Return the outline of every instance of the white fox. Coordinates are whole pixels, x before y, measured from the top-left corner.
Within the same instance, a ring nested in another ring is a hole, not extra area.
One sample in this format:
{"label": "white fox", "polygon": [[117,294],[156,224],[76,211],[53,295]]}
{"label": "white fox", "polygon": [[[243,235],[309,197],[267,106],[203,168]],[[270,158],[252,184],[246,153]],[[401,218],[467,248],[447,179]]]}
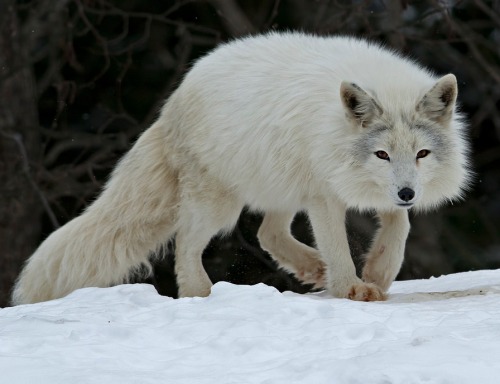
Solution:
{"label": "white fox", "polygon": [[[297,33],[272,33],[238,40],[221,46],[197,62],[164,106],[158,119],[142,136],[118,164],[100,197],[82,214],[49,236],[27,262],[14,288],[12,302],[16,304],[37,302],[61,297],[78,288],[90,286],[104,287],[124,282],[139,267],[151,268],[148,256],[175,236],[176,244],[176,273],[180,296],[208,296],[213,285],[202,265],[201,254],[213,235],[232,230],[244,205],[265,215],[258,236],[261,246],[270,253],[279,265],[303,281],[326,289],[332,296],[366,301],[383,300],[402,263],[406,239],[410,228],[407,209],[426,210],[461,197],[469,182],[468,147],[464,132],[465,125],[456,110],[457,82],[453,74],[438,78],[415,63],[375,44],[349,37],[319,37]],[[357,277],[346,238],[345,217],[347,209],[376,211],[381,223],[367,256],[361,279]],[[318,249],[311,248],[295,240],[290,233],[290,224],[295,214],[302,209],[308,213]]]}

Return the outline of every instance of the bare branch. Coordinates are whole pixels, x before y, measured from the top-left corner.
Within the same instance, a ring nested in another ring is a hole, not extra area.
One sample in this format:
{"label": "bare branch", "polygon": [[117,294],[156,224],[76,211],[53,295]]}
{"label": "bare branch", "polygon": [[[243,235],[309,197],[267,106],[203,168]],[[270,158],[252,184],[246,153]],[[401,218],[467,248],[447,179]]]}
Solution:
{"label": "bare branch", "polygon": [[0,135],[8,139],[13,140],[18,148],[22,161],[23,167],[22,169],[24,174],[27,178],[30,184],[33,189],[37,194],[54,228],[58,228],[60,225],[58,221],[56,216],[51,208],[49,203],[44,194],[34,179],[31,174],[30,166],[28,158],[24,144],[21,135],[17,133],[8,133],[4,131],[0,131]]}

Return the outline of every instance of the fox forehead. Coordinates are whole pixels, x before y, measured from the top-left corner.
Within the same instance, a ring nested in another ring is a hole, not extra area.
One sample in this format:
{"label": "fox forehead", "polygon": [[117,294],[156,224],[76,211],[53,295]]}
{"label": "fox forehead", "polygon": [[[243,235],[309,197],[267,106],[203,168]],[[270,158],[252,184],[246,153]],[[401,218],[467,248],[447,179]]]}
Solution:
{"label": "fox forehead", "polygon": [[450,148],[446,139],[446,135],[445,128],[435,123],[416,117],[414,121],[407,118],[401,118],[396,121],[387,119],[373,122],[370,126],[363,128],[359,136],[354,142],[353,148],[357,160],[363,162],[376,151],[383,150],[388,152],[393,155],[410,155],[414,157],[415,153],[422,149],[427,149],[432,151],[438,159],[446,155]]}

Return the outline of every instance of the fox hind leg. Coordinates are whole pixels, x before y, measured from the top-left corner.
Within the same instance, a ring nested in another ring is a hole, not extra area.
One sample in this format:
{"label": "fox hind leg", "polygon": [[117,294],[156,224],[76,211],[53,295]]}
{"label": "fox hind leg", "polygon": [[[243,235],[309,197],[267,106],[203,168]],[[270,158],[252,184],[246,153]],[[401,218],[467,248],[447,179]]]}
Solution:
{"label": "fox hind leg", "polygon": [[237,198],[226,189],[220,187],[214,183],[206,182],[199,178],[195,183],[187,183],[191,186],[196,186],[194,191],[184,191],[179,210],[178,227],[176,235],[175,268],[180,297],[207,297],[210,293],[212,283],[202,264],[202,254],[212,237],[222,231],[232,230],[244,205],[239,203]]}
{"label": "fox hind leg", "polygon": [[325,265],[321,259],[318,251],[296,240],[289,230],[296,212],[267,212],[259,229],[258,233],[258,237],[261,247],[271,254],[272,258],[277,262],[280,267],[293,274],[300,280],[307,284],[312,284],[317,288],[321,288],[325,286]]}

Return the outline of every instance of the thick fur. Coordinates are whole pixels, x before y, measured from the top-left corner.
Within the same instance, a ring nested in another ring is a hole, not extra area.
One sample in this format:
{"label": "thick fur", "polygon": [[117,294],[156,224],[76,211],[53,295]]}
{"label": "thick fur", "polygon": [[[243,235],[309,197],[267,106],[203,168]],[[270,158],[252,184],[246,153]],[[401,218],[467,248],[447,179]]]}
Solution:
{"label": "thick fur", "polygon": [[[89,286],[105,287],[125,281],[131,272],[142,266],[149,267],[148,255],[174,236],[176,240],[176,272],[180,296],[207,296],[212,284],[202,265],[201,254],[211,237],[222,231],[231,231],[244,205],[266,214],[258,234],[262,247],[269,251],[280,265],[306,282],[325,287],[332,295],[357,300],[381,300],[399,271],[409,230],[408,209],[426,210],[460,197],[469,180],[467,143],[464,137],[464,124],[455,110],[457,83],[453,74],[438,78],[418,65],[377,45],[353,38],[337,37],[317,37],[293,33],[272,34],[232,41],[197,62],[165,105],[158,120],[142,135],[128,154],[120,161],[102,194],[84,213],[50,235],[26,263],[13,292],[13,304],[38,302],[63,296],[78,288]],[[362,280],[357,277],[349,251],[344,222],[346,209],[375,210],[380,218],[380,226],[367,257]],[[300,244],[290,235],[290,224],[296,212],[307,210],[319,250]],[[414,192],[414,198],[400,197],[402,190]]]}

